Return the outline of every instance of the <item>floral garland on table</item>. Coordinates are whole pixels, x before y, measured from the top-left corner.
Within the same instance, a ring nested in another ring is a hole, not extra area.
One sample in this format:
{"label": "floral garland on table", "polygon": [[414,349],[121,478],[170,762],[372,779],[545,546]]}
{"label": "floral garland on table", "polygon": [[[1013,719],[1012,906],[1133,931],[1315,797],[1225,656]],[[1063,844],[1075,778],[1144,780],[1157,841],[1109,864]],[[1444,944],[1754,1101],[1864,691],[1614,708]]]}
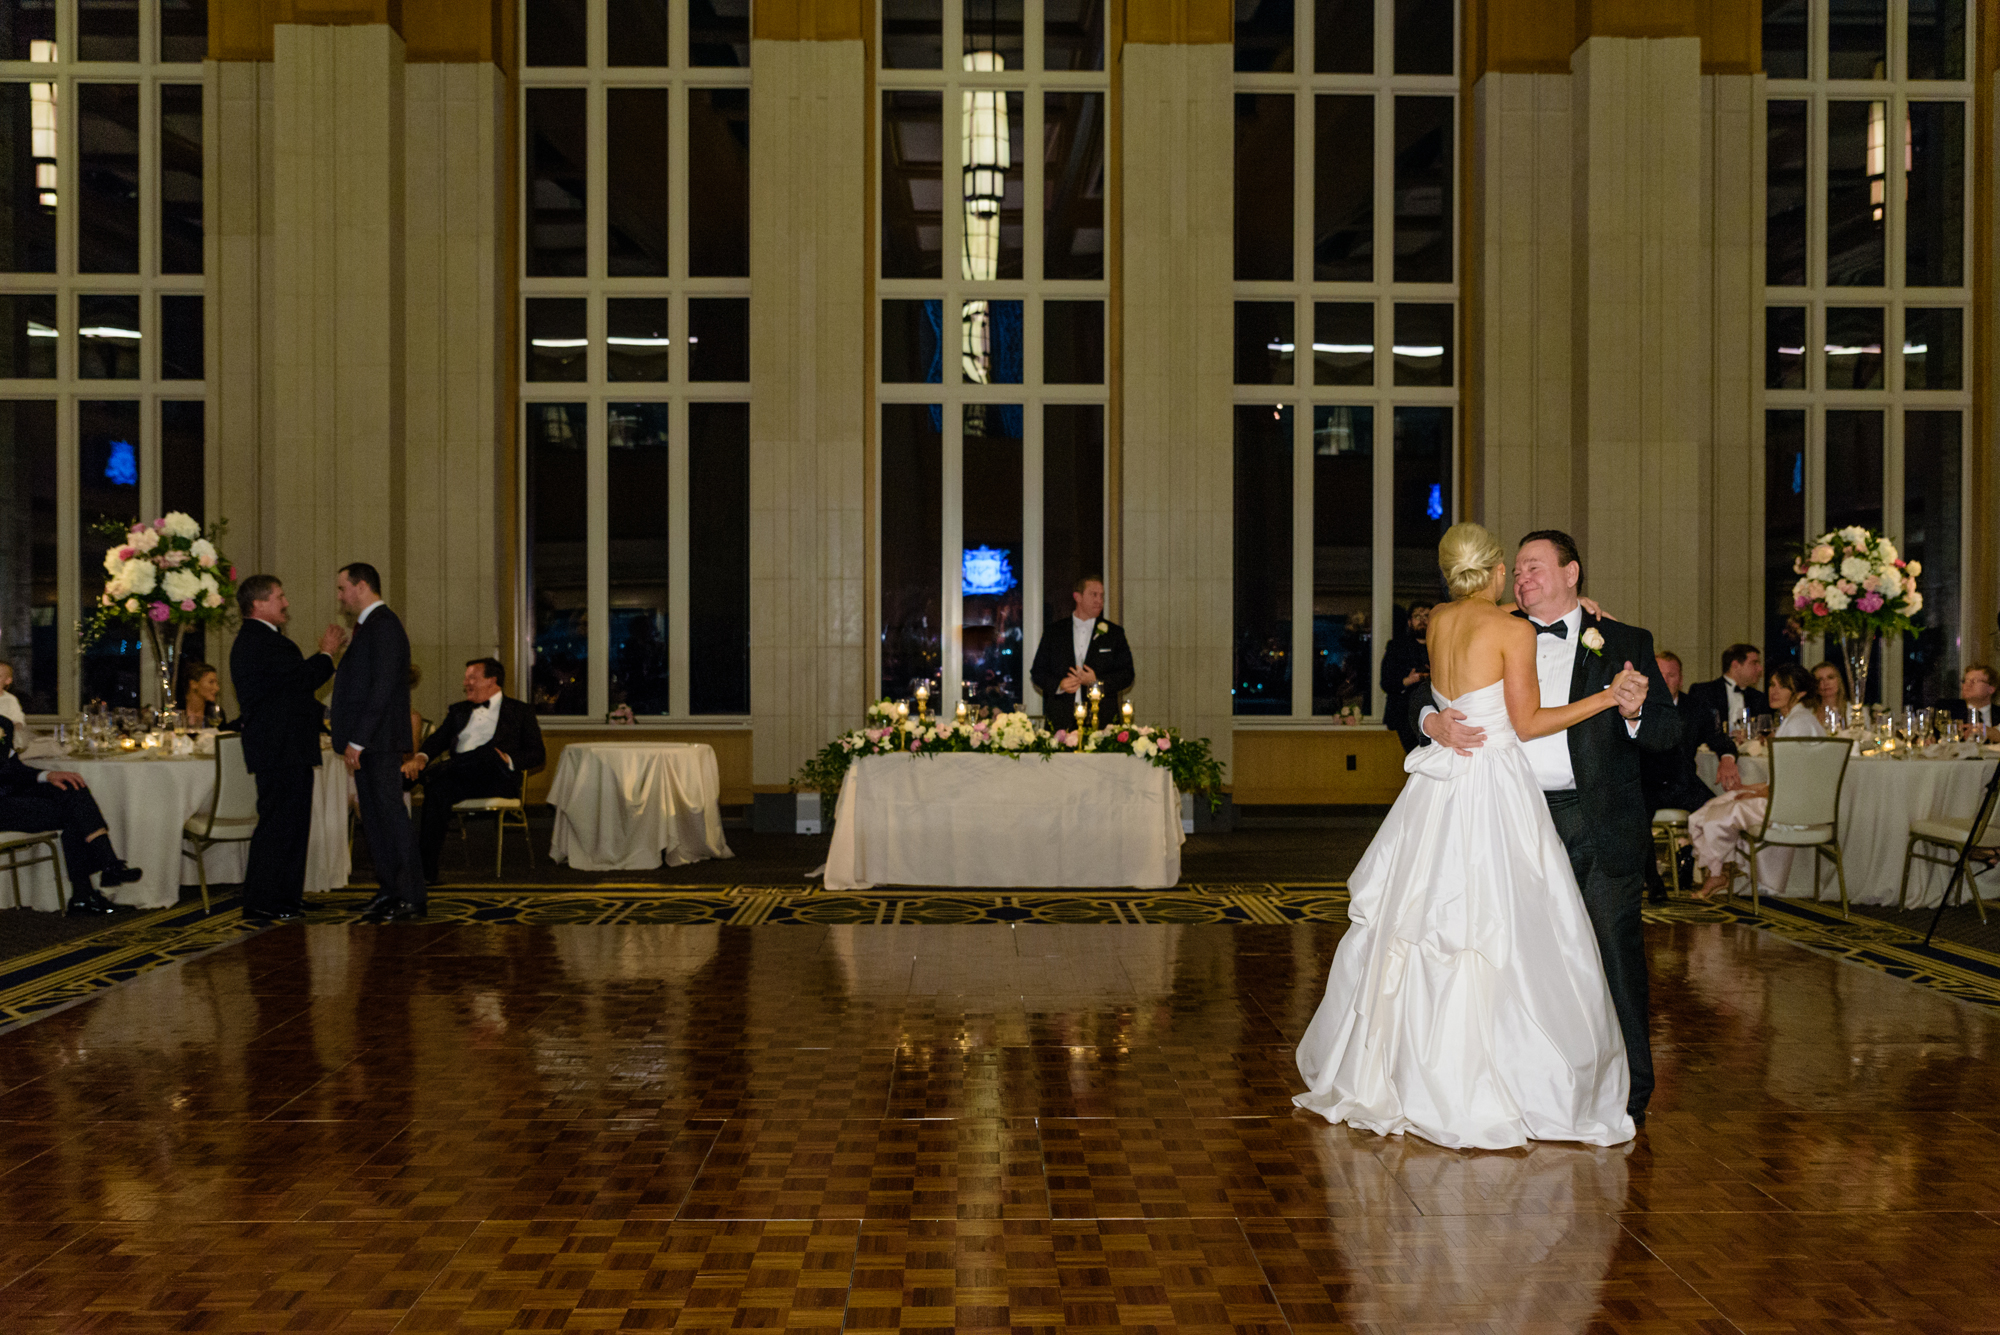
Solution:
{"label": "floral garland on table", "polygon": [[1826,533],[1803,546],[1793,569],[1799,577],[1792,589],[1793,612],[1803,635],[1860,636],[1905,633],[1917,629],[1913,617],[1923,609],[1923,598],[1916,585],[1922,563],[1902,560],[1891,539],[1863,527],[1853,526]]}
{"label": "floral garland on table", "polygon": [[823,805],[833,803],[853,762],[866,756],[896,754],[928,755],[974,753],[1049,759],[1060,754],[1127,754],[1168,770],[1178,791],[1207,796],[1212,807],[1219,807],[1223,768],[1206,739],[1186,739],[1173,729],[1120,724],[1091,731],[1050,731],[1021,711],[964,719],[910,719],[896,703],[885,700],[869,707],[867,725],[837,737],[800,769],[793,786],[821,792]]}

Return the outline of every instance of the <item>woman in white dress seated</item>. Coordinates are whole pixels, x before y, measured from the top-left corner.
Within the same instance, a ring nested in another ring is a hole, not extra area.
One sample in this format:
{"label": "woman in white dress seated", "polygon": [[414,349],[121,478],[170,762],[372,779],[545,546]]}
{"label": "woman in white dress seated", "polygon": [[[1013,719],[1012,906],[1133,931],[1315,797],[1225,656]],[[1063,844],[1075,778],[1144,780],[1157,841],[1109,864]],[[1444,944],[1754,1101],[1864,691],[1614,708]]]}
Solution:
{"label": "woman in white dress seated", "polygon": [[1616,704],[1611,689],[1560,708],[1540,708],[1535,627],[1496,606],[1506,583],[1505,552],[1483,526],[1460,523],[1440,543],[1440,563],[1454,601],[1433,611],[1429,634],[1433,696],[1485,730],[1485,744],[1468,756],[1437,745],[1418,748],[1405,761],[1410,778],[1350,880],[1350,923],[1332,964],[1326,994],[1297,1052],[1298,1067],[1310,1090],[1293,1102],[1328,1119],[1385,1135],[1412,1132],[1447,1147],[1512,1148],[1533,1139],[1615,1144],[1632,1139],[1625,1049],[1597,946],[1571,867],[1520,741],[1562,731]]}
{"label": "woman in white dress seated", "polygon": [[[1714,798],[1689,815],[1689,834],[1698,871],[1705,873],[1704,883],[1692,893],[1696,899],[1709,899],[1722,892],[1739,869],[1732,859],[1740,855],[1742,832],[1761,828],[1768,808],[1769,784],[1743,785]],[[1772,670],[1767,681],[1769,700],[1780,721],[1774,733],[1778,737],[1823,737],[1828,735],[1816,712],[1821,696],[1815,677],[1796,663],[1785,663]],[[1793,854],[1791,849],[1769,849],[1757,859],[1757,879],[1768,893],[1778,893],[1788,878]]]}

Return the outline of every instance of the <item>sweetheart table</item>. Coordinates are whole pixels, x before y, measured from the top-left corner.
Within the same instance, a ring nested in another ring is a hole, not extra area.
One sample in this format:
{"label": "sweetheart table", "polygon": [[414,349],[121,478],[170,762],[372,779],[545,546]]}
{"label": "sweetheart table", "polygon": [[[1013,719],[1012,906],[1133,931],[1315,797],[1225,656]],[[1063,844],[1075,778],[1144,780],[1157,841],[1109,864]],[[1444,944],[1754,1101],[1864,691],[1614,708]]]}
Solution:
{"label": "sweetheart table", "polygon": [[826,889],[862,889],[882,884],[974,887],[1169,888],[1178,882],[1183,834],[1179,797],[1168,770],[1129,755],[1007,756],[957,753],[927,756],[869,755],[854,762],[841,789],[824,881]]}

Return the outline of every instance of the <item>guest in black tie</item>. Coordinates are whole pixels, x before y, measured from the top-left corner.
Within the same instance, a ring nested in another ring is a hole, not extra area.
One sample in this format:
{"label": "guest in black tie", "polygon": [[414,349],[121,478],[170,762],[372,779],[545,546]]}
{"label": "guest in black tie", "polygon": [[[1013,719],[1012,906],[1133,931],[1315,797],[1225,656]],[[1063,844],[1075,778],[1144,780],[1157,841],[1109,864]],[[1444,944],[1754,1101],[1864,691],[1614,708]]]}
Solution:
{"label": "guest in black tie", "polygon": [[505,668],[497,658],[480,658],[466,664],[463,687],[465,699],[454,705],[403,769],[404,776],[424,786],[420,847],[424,878],[429,885],[439,884],[439,857],[454,803],[472,798],[519,797],[523,776],[543,765],[546,756],[537,718],[529,705],[503,694]]}
{"label": "guest in black tie", "polygon": [[1770,712],[1768,695],[1755,684],[1763,677],[1763,661],[1758,646],[1738,642],[1726,648],[1722,655],[1722,675],[1715,680],[1699,683],[1689,688],[1688,694],[1702,706],[1713,711],[1721,720],[1725,731],[1736,719],[1766,715]]}
{"label": "guest in black tie", "polygon": [[1993,667],[1983,664],[1972,664],[1965,669],[1962,677],[1960,699],[1946,702],[1941,706],[1962,723],[1968,722],[1985,729],[1991,729],[2000,723],[2000,714],[1996,714],[1995,700],[1996,686],[2000,684]]}
{"label": "guest in black tie", "polygon": [[314,771],[320,766],[321,706],[315,694],[334,674],[334,659],[345,637],[337,626],[329,625],[320,636],[317,654],[306,658],[283,630],[289,620],[288,599],[278,578],[259,573],[240,582],[237,594],[243,622],[231,650],[230,669],[241,713],[239,723],[245,765],[256,779],[258,823],[252,836],[245,878],[244,919],[262,924],[295,919],[302,911],[314,788]]}
{"label": "guest in black tie", "polygon": [[372,565],[357,562],[344,567],[337,576],[336,593],[341,609],[355,617],[355,632],[336,676],[331,702],[332,745],[354,776],[358,809],[380,889],[365,911],[366,920],[379,923],[424,915],[427,905],[415,832],[404,802],[401,770],[407,754],[414,750],[410,724],[409,641],[398,616],[381,600],[379,575]]}
{"label": "guest in black tie", "polygon": [[[1655,810],[1666,808],[1693,812],[1715,795],[1699,778],[1696,757],[1702,746],[1718,756],[1718,767],[1726,765],[1733,780],[1736,770],[1736,748],[1716,713],[1683,690],[1684,666],[1678,655],[1669,649],[1655,652],[1656,663],[1681,723],[1680,742],[1674,750],[1643,753],[1640,760],[1647,805]],[[1648,897],[1657,902],[1667,899],[1667,889],[1656,862],[1647,863]],[[1691,883],[1694,875],[1692,848],[1684,845],[1679,854],[1682,883]]]}
{"label": "guest in black tie", "polygon": [[1406,754],[1422,743],[1422,739],[1410,723],[1409,701],[1412,693],[1428,691],[1430,668],[1427,634],[1431,606],[1417,601],[1409,610],[1405,630],[1385,646],[1380,682],[1383,693],[1383,716],[1387,727],[1397,732]]}
{"label": "guest in black tie", "polygon": [[1102,578],[1092,575],[1079,580],[1072,591],[1073,613],[1050,624],[1044,631],[1030,672],[1030,679],[1043,698],[1043,713],[1057,729],[1075,727],[1074,707],[1093,685],[1100,686],[1099,725],[1118,721],[1120,698],[1136,679],[1132,656],[1122,627],[1103,617],[1105,594]]}
{"label": "guest in black tie", "polygon": [[26,764],[16,752],[14,721],[0,715],[0,830],[28,833],[60,830],[64,864],[72,888],[68,911],[73,916],[114,913],[118,907],[92,885],[91,876],[96,873],[106,888],[138,881],[143,873],[126,865],[115,852],[105,820],[83,777],[73,772],[37,769]]}

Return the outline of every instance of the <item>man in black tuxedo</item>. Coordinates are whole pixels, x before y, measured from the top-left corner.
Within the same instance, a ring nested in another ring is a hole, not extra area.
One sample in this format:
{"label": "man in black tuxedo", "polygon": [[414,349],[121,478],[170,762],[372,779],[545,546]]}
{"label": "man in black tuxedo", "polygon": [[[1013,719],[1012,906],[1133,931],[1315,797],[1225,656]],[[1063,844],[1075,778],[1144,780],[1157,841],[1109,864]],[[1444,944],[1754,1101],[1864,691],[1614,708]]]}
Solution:
{"label": "man in black tuxedo", "polygon": [[1385,648],[1381,668],[1380,684],[1383,692],[1383,716],[1387,727],[1397,732],[1406,754],[1420,744],[1421,739],[1411,726],[1408,702],[1412,693],[1428,696],[1430,671],[1427,643],[1427,629],[1431,606],[1417,601],[1409,609],[1405,633],[1394,637]]}
{"label": "man in black tuxedo", "polygon": [[1105,590],[1101,577],[1091,575],[1077,581],[1072,594],[1074,614],[1061,618],[1045,628],[1029,675],[1043,699],[1043,713],[1056,729],[1075,727],[1074,708],[1092,685],[1100,686],[1099,718],[1100,726],[1118,721],[1120,697],[1136,680],[1132,656],[1122,627],[1104,618]]}
{"label": "man in black tuxedo", "polygon": [[336,579],[336,596],[343,611],[356,617],[353,638],[336,675],[331,702],[332,745],[354,777],[359,815],[381,889],[364,911],[366,920],[379,923],[423,915],[428,907],[413,826],[404,803],[401,770],[405,755],[412,750],[409,690],[410,648],[401,619],[380,599],[380,576],[372,565],[356,562],[342,568]]}
{"label": "man in black tuxedo", "polygon": [[25,833],[60,830],[64,864],[72,888],[67,913],[74,916],[116,913],[118,907],[91,884],[91,875],[97,874],[105,888],[137,882],[143,872],[124,863],[115,852],[105,820],[82,775],[73,772],[37,769],[26,764],[16,751],[14,722],[0,715],[0,830]]}
{"label": "man in black tuxedo", "polygon": [[1756,686],[1763,674],[1763,661],[1758,646],[1739,642],[1726,648],[1722,655],[1722,675],[1715,680],[1699,683],[1687,689],[1696,706],[1712,711],[1720,719],[1725,733],[1732,721],[1746,716],[1755,717],[1770,714],[1768,695]]}
{"label": "man in black tuxedo", "polygon": [[[1611,686],[1622,667],[1645,671],[1646,694],[1621,690],[1617,710],[1607,710],[1565,732],[1522,743],[1570,859],[1595,935],[1625,1042],[1630,1073],[1628,1111],[1642,1121],[1654,1083],[1648,1028],[1649,991],[1641,915],[1645,867],[1652,857],[1651,822],[1642,779],[1641,754],[1671,752],[1680,741],[1680,720],[1660,675],[1650,632],[1589,614],[1579,603],[1580,563],[1573,538],[1559,531],[1543,530],[1525,536],[1517,553],[1514,575],[1517,612],[1537,626],[1537,670],[1543,707],[1572,702]],[[1411,701],[1413,719],[1425,739],[1466,753],[1483,743],[1484,730],[1466,726],[1458,709],[1439,711],[1420,695]]]}
{"label": "man in black tuxedo", "polygon": [[334,673],[334,657],[345,637],[338,627],[330,624],[319,639],[318,652],[308,659],[286,635],[290,606],[281,582],[274,575],[256,574],[239,583],[237,595],[243,621],[230,653],[230,673],[242,714],[239,721],[245,765],[256,778],[258,823],[251,840],[245,880],[244,919],[262,925],[294,919],[302,913],[314,787],[314,771],[319,767],[322,710],[315,694]]}
{"label": "man in black tuxedo", "polygon": [[[1680,743],[1670,751],[1645,753],[1641,759],[1647,805],[1655,810],[1666,808],[1694,811],[1715,795],[1699,777],[1696,758],[1701,746],[1707,746],[1732,777],[1735,773],[1736,748],[1714,711],[1699,703],[1683,690],[1683,663],[1672,650],[1656,650],[1656,661],[1681,724]],[[1646,870],[1649,897],[1658,902],[1667,899],[1666,887],[1655,862],[1649,858]],[[1689,882],[1694,874],[1692,847],[1683,845],[1680,854],[1683,882]]]}
{"label": "man in black tuxedo", "polygon": [[543,766],[546,752],[536,716],[528,705],[503,694],[505,666],[494,657],[468,661],[464,676],[464,700],[452,706],[441,723],[403,767],[404,778],[423,783],[425,792],[419,843],[424,878],[429,885],[439,884],[439,857],[454,803],[472,798],[519,797],[524,775]]}
{"label": "man in black tuxedo", "polygon": [[2000,684],[1993,667],[1983,664],[1971,664],[1965,668],[1961,680],[1960,697],[1956,700],[1945,701],[1939,706],[1960,722],[1972,721],[1987,729],[2000,725],[2000,710],[1995,704],[1996,686]]}

